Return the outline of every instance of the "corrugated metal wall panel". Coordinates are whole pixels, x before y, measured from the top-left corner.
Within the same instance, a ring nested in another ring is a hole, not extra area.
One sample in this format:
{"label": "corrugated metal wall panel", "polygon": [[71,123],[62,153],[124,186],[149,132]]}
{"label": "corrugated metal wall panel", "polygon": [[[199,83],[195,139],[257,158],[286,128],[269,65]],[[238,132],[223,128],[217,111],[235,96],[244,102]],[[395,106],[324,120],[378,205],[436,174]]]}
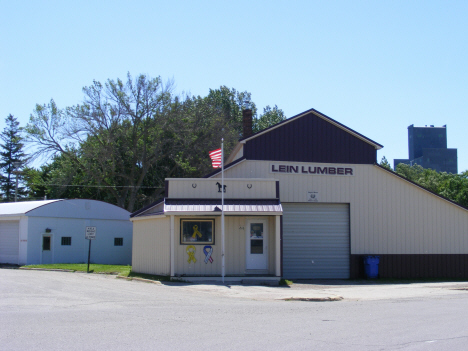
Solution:
{"label": "corrugated metal wall panel", "polygon": [[[305,202],[307,191],[318,191],[320,203],[350,203],[351,254],[468,254],[468,211],[428,192],[376,166],[370,165],[352,165],[355,175],[347,177],[324,175],[270,173],[270,161],[250,161],[246,160],[235,167],[226,170],[226,177],[274,178],[280,180],[280,198],[282,203],[291,202]],[[312,163],[285,162],[284,164],[327,166],[327,164]]]}
{"label": "corrugated metal wall panel", "polygon": [[0,221],[0,263],[18,264],[19,246],[19,221]]}
{"label": "corrugated metal wall panel", "polygon": [[132,270],[136,272],[151,274],[170,275],[170,217],[163,218],[133,221],[133,239],[132,262]]}
{"label": "corrugated metal wall panel", "polygon": [[345,279],[349,278],[350,274],[349,208],[347,204],[318,204],[284,203],[283,226],[283,274],[285,278],[298,279],[314,279],[327,278]]}

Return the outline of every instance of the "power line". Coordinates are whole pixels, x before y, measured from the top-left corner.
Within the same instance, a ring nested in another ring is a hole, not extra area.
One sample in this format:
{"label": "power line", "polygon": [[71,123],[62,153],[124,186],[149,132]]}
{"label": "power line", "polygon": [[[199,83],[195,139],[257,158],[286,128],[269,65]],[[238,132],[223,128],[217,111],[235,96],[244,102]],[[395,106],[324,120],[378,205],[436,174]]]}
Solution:
{"label": "power line", "polygon": [[154,187],[148,186],[114,186],[94,185],[71,185],[53,184],[33,184],[31,185],[38,186],[50,186],[69,187],[85,187],[104,188],[138,188],[155,189],[162,188],[164,187],[158,186],[152,186]]}

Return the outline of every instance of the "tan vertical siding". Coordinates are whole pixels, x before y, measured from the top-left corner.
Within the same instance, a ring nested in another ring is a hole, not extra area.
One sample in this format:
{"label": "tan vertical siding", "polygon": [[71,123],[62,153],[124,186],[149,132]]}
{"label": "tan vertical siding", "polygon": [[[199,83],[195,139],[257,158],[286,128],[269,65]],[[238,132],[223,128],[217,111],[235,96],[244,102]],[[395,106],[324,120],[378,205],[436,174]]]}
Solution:
{"label": "tan vertical siding", "polygon": [[275,273],[276,257],[275,252],[276,254],[276,242],[275,238],[276,224],[276,218],[274,217],[269,217],[268,220],[268,226],[269,230],[268,243],[269,261],[268,265],[270,274],[274,274]]}
{"label": "tan vertical siding", "polygon": [[[215,244],[211,245],[213,248],[213,263],[204,263],[205,256],[203,250],[204,245],[194,245],[196,249],[195,255],[197,262],[192,262],[188,263],[187,245],[180,245],[180,218],[188,218],[186,217],[176,217],[176,267],[176,274],[195,275],[221,275],[222,265],[222,260],[221,253],[222,249],[221,226],[221,217],[215,218]],[[225,273],[228,275],[245,274],[245,217],[237,217],[225,216],[225,249],[226,253],[225,260]]]}
{"label": "tan vertical siding", "polygon": [[[193,245],[195,249],[194,257],[196,258],[196,262],[188,262],[189,256],[186,249],[191,245],[180,244],[180,220],[190,218],[187,216],[175,216],[175,275],[187,275],[191,276],[204,275],[221,275],[221,249],[222,245],[221,238],[221,230],[220,219],[219,217],[215,219],[215,245],[210,245],[213,249],[212,257],[213,259],[213,263],[205,263],[204,260],[206,256],[203,251],[204,245]],[[208,216],[206,219],[210,219]]]}
{"label": "tan vertical siding", "polygon": [[246,240],[245,227],[246,221],[245,217],[226,217],[226,274],[230,275],[243,274],[245,273],[246,254],[245,255]]}
{"label": "tan vertical siding", "polygon": [[295,162],[285,162],[283,164],[346,167],[353,167],[354,176],[317,175],[278,173],[270,173],[270,161],[245,161],[225,171],[225,177],[239,178],[243,177],[260,178],[272,178],[280,180],[280,198],[282,203],[293,202],[305,202],[307,191],[318,191],[320,202],[339,203],[350,203],[351,254],[468,254],[468,211],[410,183],[374,165],[358,165],[314,164]]}
{"label": "tan vertical siding", "polygon": [[[180,245],[180,219],[190,217],[180,216],[176,216],[175,221],[175,232],[176,240],[175,255],[176,275],[195,275],[217,276],[221,275],[221,249],[222,245],[221,238],[221,221],[220,217],[216,217],[215,222],[215,244],[211,245],[213,248],[213,263],[204,263],[205,255],[203,251],[204,245],[194,245],[196,250],[195,255],[196,263],[192,262],[188,263],[187,245]],[[246,272],[246,221],[247,217],[241,216],[225,216],[225,275],[244,275]],[[269,225],[268,249],[269,255],[269,271],[273,274],[275,270],[275,224],[274,217],[269,217],[268,225]]]}
{"label": "tan vertical siding", "polygon": [[133,235],[132,258],[132,271],[151,274],[170,275],[170,221],[168,216],[163,218],[143,220],[137,220],[133,222]]}
{"label": "tan vertical siding", "polygon": [[[208,198],[213,199],[219,199],[222,193],[218,191],[219,187],[216,183],[220,183],[220,179],[168,179],[169,183],[169,198],[182,198],[186,199],[191,198],[204,199]],[[225,195],[228,198],[256,199],[274,198],[276,194],[276,184],[274,181],[256,180],[252,179],[246,180],[233,180],[225,179],[226,192]]]}

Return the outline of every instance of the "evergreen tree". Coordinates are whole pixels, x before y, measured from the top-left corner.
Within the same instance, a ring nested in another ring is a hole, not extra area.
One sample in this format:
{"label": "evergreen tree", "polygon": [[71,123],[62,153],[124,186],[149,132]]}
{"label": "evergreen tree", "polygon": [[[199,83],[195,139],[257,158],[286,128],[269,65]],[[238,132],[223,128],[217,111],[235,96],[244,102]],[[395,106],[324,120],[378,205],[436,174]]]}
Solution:
{"label": "evergreen tree", "polygon": [[18,199],[25,197],[27,193],[24,187],[20,186],[22,182],[22,174],[18,172],[25,164],[26,160],[26,156],[23,151],[24,144],[22,142],[21,129],[17,120],[11,113],[5,120],[6,126],[0,136],[2,143],[0,146],[0,168],[1,172],[0,185],[0,190],[2,194],[2,201],[7,202],[15,201],[15,194],[16,182],[18,179],[18,189],[17,194]]}
{"label": "evergreen tree", "polygon": [[392,170],[390,163],[388,161],[384,155],[381,160],[380,165],[381,166],[390,170]]}

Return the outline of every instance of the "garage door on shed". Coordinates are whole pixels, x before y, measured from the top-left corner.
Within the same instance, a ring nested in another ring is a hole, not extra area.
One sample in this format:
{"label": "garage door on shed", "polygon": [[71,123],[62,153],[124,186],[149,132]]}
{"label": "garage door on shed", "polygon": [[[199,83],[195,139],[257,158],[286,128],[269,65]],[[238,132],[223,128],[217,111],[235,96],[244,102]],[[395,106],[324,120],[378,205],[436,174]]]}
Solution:
{"label": "garage door on shed", "polygon": [[349,223],[349,204],[305,203],[282,203],[283,209],[283,278],[300,279],[348,279],[350,275],[350,246]]}
{"label": "garage door on shed", "polygon": [[0,221],[0,263],[18,264],[19,246],[19,221]]}

